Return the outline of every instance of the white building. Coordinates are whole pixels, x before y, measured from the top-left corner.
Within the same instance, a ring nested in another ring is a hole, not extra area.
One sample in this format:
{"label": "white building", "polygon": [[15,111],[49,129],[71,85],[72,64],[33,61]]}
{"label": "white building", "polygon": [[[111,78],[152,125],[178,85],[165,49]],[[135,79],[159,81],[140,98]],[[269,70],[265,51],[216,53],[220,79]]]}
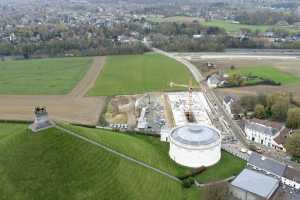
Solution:
{"label": "white building", "polygon": [[214,74],[207,79],[207,84],[209,88],[217,88],[221,82],[221,81],[218,75],[216,74]]}
{"label": "white building", "polygon": [[281,181],[284,185],[294,188],[298,190],[300,189],[300,171],[290,167],[285,164],[270,158],[261,155],[254,152],[250,155],[247,165],[248,167],[258,171],[270,176],[274,177]]}
{"label": "white building", "polygon": [[300,189],[300,171],[290,167],[287,167],[284,174],[281,178],[282,183],[289,186],[294,188],[298,190]]}
{"label": "white building", "polygon": [[286,128],[283,124],[269,121],[265,120],[254,119],[250,120],[247,120],[245,124],[245,129],[246,138],[251,141],[261,144],[268,147],[280,150],[286,151],[284,147],[285,138],[286,138],[289,133],[290,135],[290,130]]}
{"label": "white building", "polygon": [[235,101],[233,97],[226,95],[228,96],[224,96],[223,101],[223,103],[222,101],[224,107],[228,114],[230,114],[231,117],[233,117],[232,108],[234,101]]}
{"label": "white building", "polygon": [[200,124],[188,124],[181,126],[177,127],[172,130],[169,137],[170,143],[169,155],[172,160],[181,165],[193,168],[196,168],[204,166],[206,167],[211,166],[215,164],[220,160],[221,156],[221,136],[220,132],[216,129],[212,127],[206,125]]}

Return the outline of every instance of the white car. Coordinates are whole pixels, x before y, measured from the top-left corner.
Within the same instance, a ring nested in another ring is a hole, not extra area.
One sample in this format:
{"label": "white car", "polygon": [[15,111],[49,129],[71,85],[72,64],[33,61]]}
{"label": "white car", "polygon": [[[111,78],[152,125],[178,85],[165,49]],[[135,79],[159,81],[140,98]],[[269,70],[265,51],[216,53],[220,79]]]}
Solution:
{"label": "white car", "polygon": [[246,148],[242,148],[241,147],[240,152],[245,153],[247,153],[247,149]]}

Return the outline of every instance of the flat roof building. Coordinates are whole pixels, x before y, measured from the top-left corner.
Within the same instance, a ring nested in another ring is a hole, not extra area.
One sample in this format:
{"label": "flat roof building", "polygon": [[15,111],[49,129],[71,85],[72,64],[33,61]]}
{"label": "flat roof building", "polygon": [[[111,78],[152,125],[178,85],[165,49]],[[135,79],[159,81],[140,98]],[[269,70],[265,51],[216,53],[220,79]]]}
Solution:
{"label": "flat roof building", "polygon": [[270,199],[275,192],[279,186],[279,180],[275,178],[268,176],[252,170],[246,169],[245,169],[232,181],[231,186],[232,195],[239,199],[243,200],[262,199]]}

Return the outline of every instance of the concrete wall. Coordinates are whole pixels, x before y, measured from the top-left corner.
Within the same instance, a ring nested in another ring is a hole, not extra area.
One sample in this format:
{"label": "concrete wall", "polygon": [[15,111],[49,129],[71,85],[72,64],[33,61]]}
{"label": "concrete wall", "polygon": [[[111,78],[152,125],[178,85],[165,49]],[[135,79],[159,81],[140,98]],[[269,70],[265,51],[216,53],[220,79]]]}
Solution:
{"label": "concrete wall", "polygon": [[247,192],[239,188],[235,187],[231,185],[230,187],[230,191],[234,197],[240,200],[264,200],[264,198],[262,198],[256,195],[249,192]]}
{"label": "concrete wall", "polygon": [[207,167],[215,164],[220,160],[221,156],[221,145],[220,143],[217,145],[210,147],[206,149],[192,149],[184,148],[183,146],[179,146],[171,141],[170,144],[170,148],[169,152],[170,158],[174,160],[177,163],[181,165],[189,167],[196,168],[203,166]]}

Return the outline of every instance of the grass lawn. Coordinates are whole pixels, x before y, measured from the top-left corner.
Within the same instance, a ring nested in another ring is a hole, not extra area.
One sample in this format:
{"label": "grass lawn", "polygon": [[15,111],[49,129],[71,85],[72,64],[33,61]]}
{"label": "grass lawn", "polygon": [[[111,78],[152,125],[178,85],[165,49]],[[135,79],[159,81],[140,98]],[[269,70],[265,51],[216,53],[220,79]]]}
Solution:
{"label": "grass lawn", "polygon": [[[120,134],[100,129],[92,129],[69,125],[63,125],[67,128],[71,130],[84,136],[94,140],[100,143],[108,146],[118,151],[126,154],[137,159],[145,162],[151,165],[168,172],[176,176],[184,175],[185,173],[190,171],[190,169],[179,165],[172,161],[169,157],[168,153],[169,147],[169,143],[162,143],[159,138],[141,135],[131,134]],[[197,176],[197,179],[201,182],[206,182],[224,179],[238,174],[244,167],[246,163],[242,160],[226,152],[222,151],[222,157],[220,162],[216,165],[209,168],[203,173]]]}
{"label": "grass lawn", "polygon": [[93,88],[87,93],[92,96],[109,96],[125,94],[133,94],[154,91],[171,90],[168,84],[172,81],[180,83],[187,83],[192,77],[188,70],[183,65],[172,59],[162,55],[154,53],[147,53],[143,55],[135,55],[109,56],[104,67]]}
{"label": "grass lawn", "polygon": [[90,67],[92,62],[92,58],[52,58],[50,59],[34,59],[30,60],[10,61],[0,62],[0,94],[32,95],[37,95],[46,94],[44,95],[64,94],[68,93],[83,77],[87,71]]}
{"label": "grass lawn", "polygon": [[206,183],[208,182],[221,180],[229,177],[238,175],[245,167],[246,165],[246,161],[240,159],[224,151],[222,151],[222,153],[221,160],[215,165],[207,169],[201,174],[195,177],[201,183]]}
{"label": "grass lawn", "polygon": [[227,70],[227,73],[231,75],[234,74],[248,75],[249,74],[258,76],[264,78],[270,79],[280,83],[284,85],[289,84],[295,84],[300,83],[300,79],[298,76],[288,73],[267,65],[263,65],[259,66],[239,67],[233,70]]}
{"label": "grass lawn", "polygon": [[68,125],[64,125],[66,128],[82,135],[107,146],[118,151],[135,158],[160,169],[168,172],[176,176],[184,175],[186,173],[190,171],[190,169],[185,167],[180,166],[170,159],[168,153],[169,147],[168,143],[164,143],[159,140],[159,138],[155,137],[133,134],[121,134],[106,130],[90,128],[86,128],[77,126]]}
{"label": "grass lawn", "polygon": [[233,32],[238,32],[242,29],[249,29],[254,32],[254,31],[258,30],[262,32],[264,32],[268,30],[270,28],[272,28],[272,26],[262,25],[253,25],[239,24],[235,24],[227,21],[221,20],[211,20],[213,21],[208,21],[201,23],[204,25],[209,26],[213,26],[225,29],[228,32],[235,33]]}
{"label": "grass lawn", "polygon": [[[49,129],[38,134],[33,134],[27,129],[27,125],[1,123],[0,128],[0,197],[4,200],[15,200],[19,199],[26,200],[54,200],[58,199],[62,200],[103,199],[117,200],[124,199],[131,199],[135,200],[144,199],[146,200],[159,199],[165,200],[200,199],[201,191],[195,188],[188,189],[183,189],[180,184],[152,171],[120,158],[97,147],[79,139],[63,133],[56,129]],[[165,162],[158,155],[157,162]],[[117,143],[121,143],[126,140],[121,137]]]}

